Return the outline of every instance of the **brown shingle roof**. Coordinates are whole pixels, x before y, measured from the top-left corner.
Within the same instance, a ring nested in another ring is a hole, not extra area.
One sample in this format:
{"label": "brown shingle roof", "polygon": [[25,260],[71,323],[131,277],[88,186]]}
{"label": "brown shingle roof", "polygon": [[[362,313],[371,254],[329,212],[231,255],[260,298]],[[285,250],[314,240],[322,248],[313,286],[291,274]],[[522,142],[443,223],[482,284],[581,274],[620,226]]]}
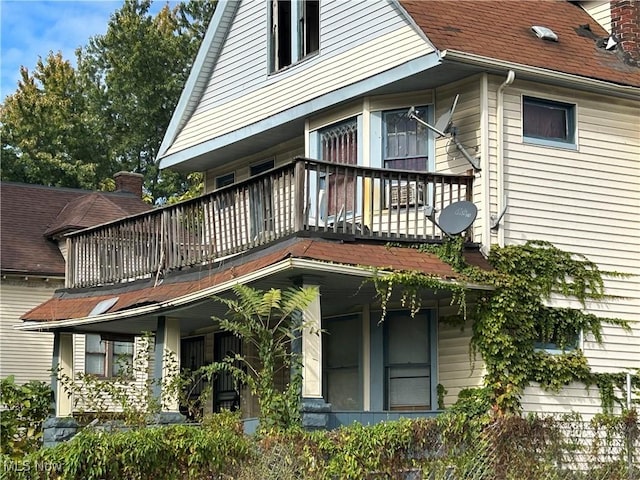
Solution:
{"label": "brown shingle roof", "polygon": [[[595,37],[604,38],[609,34],[587,13],[579,5],[563,0],[525,1],[417,0],[400,0],[401,4],[438,50],[453,50],[481,56],[625,85],[640,86],[640,69],[624,63],[616,53],[597,47]],[[547,26],[559,36],[558,42],[548,41],[537,38],[530,28],[534,25]],[[580,28],[581,25],[589,25],[590,32]]]}
{"label": "brown shingle roof", "polygon": [[[322,240],[298,239],[288,245],[234,266],[211,272],[201,278],[172,282],[166,281],[156,286],[145,284],[134,290],[113,291],[107,294],[97,292],[93,295],[84,294],[75,296],[71,293],[61,292],[54,298],[25,314],[21,319],[29,321],[52,321],[87,317],[99,301],[108,299],[118,296],[118,300],[109,311],[110,313],[128,309],[139,305],[154,304],[176,299],[259,270],[289,258],[307,259],[343,265],[376,267],[381,269],[410,270],[438,276],[443,279],[460,279],[459,275],[447,264],[434,255],[423,253],[411,248],[390,247],[380,244],[341,243]],[[472,256],[482,257],[476,251]]]}
{"label": "brown shingle roof", "polygon": [[48,238],[53,233],[83,228],[147,210],[151,207],[134,195],[126,193],[98,193],[77,189],[49,187],[8,182],[1,182],[0,187],[0,196],[1,208],[0,267],[3,273],[13,273],[37,275],[64,276],[65,268],[64,260],[55,242]]}

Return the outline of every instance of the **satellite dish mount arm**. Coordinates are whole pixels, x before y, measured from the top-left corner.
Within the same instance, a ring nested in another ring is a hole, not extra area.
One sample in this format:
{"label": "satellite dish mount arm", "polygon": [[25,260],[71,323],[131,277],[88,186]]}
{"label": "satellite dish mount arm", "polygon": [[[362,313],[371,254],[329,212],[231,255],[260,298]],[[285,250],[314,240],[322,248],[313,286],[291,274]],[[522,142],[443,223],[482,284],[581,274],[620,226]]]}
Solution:
{"label": "satellite dish mount arm", "polygon": [[481,170],[478,157],[474,157],[470,155],[461,143],[457,139],[457,129],[452,122],[452,117],[460,95],[456,95],[450,110],[438,119],[435,126],[433,126],[423,120],[416,115],[416,111],[414,107],[410,108],[407,114],[409,118],[414,120],[422,125],[434,133],[439,137],[447,137],[450,133],[453,142],[457,149],[471,165],[476,172]]}

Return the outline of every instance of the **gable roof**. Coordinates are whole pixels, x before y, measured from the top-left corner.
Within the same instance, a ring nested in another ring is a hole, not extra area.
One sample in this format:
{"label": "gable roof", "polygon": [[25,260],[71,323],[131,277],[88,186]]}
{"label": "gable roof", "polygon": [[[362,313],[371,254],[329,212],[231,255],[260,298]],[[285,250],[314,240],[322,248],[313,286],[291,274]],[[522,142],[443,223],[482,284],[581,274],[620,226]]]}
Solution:
{"label": "gable roof", "polygon": [[[508,1],[500,0],[484,1],[462,0],[451,1],[435,0],[398,0],[439,51],[448,50],[540,68],[618,84],[640,87],[640,69],[624,63],[616,52],[611,52],[597,46],[596,40],[608,37],[608,33],[587,12],[574,2],[562,0],[528,1]],[[543,40],[537,37],[530,28],[535,25],[548,27],[558,35],[558,42]],[[588,24],[588,29],[580,27]]]}
{"label": "gable roof", "polygon": [[56,276],[65,276],[65,262],[56,242],[51,239],[54,235],[91,226],[148,210],[152,207],[133,194],[122,192],[94,192],[78,189],[50,187],[9,182],[2,182],[0,186],[1,206],[0,269],[5,273]]}
{"label": "gable roof", "polygon": [[[463,281],[464,277],[453,270],[450,266],[433,254],[424,253],[412,248],[390,247],[384,244],[346,243],[326,240],[297,238],[283,244],[275,245],[267,250],[236,258],[230,262],[222,262],[218,268],[207,270],[205,276],[199,271],[166,279],[156,286],[153,281],[142,284],[117,286],[107,292],[102,289],[90,291],[58,291],[55,297],[23,315],[21,320],[37,322],[53,322],[75,319],[89,323],[102,321],[97,317],[87,318],[95,306],[101,301],[117,298],[115,302],[105,314],[136,315],[135,308],[156,309],[154,313],[209,298],[213,294],[229,288],[232,283],[242,283],[246,277],[258,271],[279,265],[283,268],[296,268],[295,260],[307,260],[315,263],[317,269],[325,265],[340,266],[347,276],[344,266],[360,268],[361,274],[372,275],[371,266],[383,270],[416,271],[448,281]],[[482,268],[490,268],[478,250],[465,253],[467,261]],[[281,264],[291,260],[287,265]]]}

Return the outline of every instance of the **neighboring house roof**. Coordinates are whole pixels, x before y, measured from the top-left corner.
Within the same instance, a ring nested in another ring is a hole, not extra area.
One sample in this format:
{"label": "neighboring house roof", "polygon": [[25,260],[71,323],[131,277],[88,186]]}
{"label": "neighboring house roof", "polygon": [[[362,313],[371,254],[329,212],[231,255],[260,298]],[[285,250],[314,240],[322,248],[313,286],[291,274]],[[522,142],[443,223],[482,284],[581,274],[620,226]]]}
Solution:
{"label": "neighboring house roof", "polygon": [[[640,86],[640,69],[626,64],[616,53],[597,46],[596,40],[610,36],[584,9],[572,2],[562,0],[544,1],[533,1],[407,0],[399,0],[401,4],[439,51],[452,50],[474,55],[625,85]],[[539,39],[531,29],[534,25],[547,27],[557,34],[558,42]]]}
{"label": "neighboring house roof", "polygon": [[57,276],[63,277],[65,272],[65,262],[56,242],[51,239],[54,235],[84,228],[148,210],[152,207],[133,194],[125,192],[104,193],[78,189],[50,187],[9,182],[2,182],[0,187],[1,207],[0,269],[5,273]]}
{"label": "neighboring house roof", "polygon": [[[391,247],[381,244],[346,243],[314,239],[296,239],[273,247],[267,251],[256,252],[249,258],[239,256],[237,264],[226,262],[204,275],[199,270],[197,275],[179,275],[172,279],[168,278],[158,285],[149,284],[124,286],[119,289],[115,287],[105,294],[104,289],[74,293],[67,291],[59,291],[54,298],[23,315],[22,319],[26,321],[47,322],[88,317],[95,306],[101,301],[118,297],[113,306],[104,313],[111,313],[133,309],[139,306],[157,305],[162,308],[163,302],[170,302],[173,308],[187,298],[192,302],[208,298],[211,294],[209,289],[276,264],[287,259],[303,259],[338,265],[419,272],[439,277],[444,280],[461,280],[462,276],[435,255],[421,252],[411,248]],[[488,265],[477,250],[466,255],[469,262],[488,269]]]}

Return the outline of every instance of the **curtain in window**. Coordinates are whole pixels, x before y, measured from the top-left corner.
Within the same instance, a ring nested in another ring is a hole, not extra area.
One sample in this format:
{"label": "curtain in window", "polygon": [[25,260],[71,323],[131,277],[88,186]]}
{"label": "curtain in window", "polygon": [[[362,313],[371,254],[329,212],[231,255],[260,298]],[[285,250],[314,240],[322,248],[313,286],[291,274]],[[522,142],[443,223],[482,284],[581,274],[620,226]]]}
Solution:
{"label": "curtain in window", "polygon": [[523,117],[523,132],[525,137],[529,137],[558,140],[568,140],[567,116],[567,112],[566,108],[559,106],[547,105],[528,102],[525,99]]}
{"label": "curtain in window", "polygon": [[[384,166],[388,168],[423,171],[427,170],[428,142],[428,132],[426,128],[414,119],[409,118],[405,110],[401,111],[389,112],[384,113]],[[426,108],[418,109],[417,113],[426,112]]]}

